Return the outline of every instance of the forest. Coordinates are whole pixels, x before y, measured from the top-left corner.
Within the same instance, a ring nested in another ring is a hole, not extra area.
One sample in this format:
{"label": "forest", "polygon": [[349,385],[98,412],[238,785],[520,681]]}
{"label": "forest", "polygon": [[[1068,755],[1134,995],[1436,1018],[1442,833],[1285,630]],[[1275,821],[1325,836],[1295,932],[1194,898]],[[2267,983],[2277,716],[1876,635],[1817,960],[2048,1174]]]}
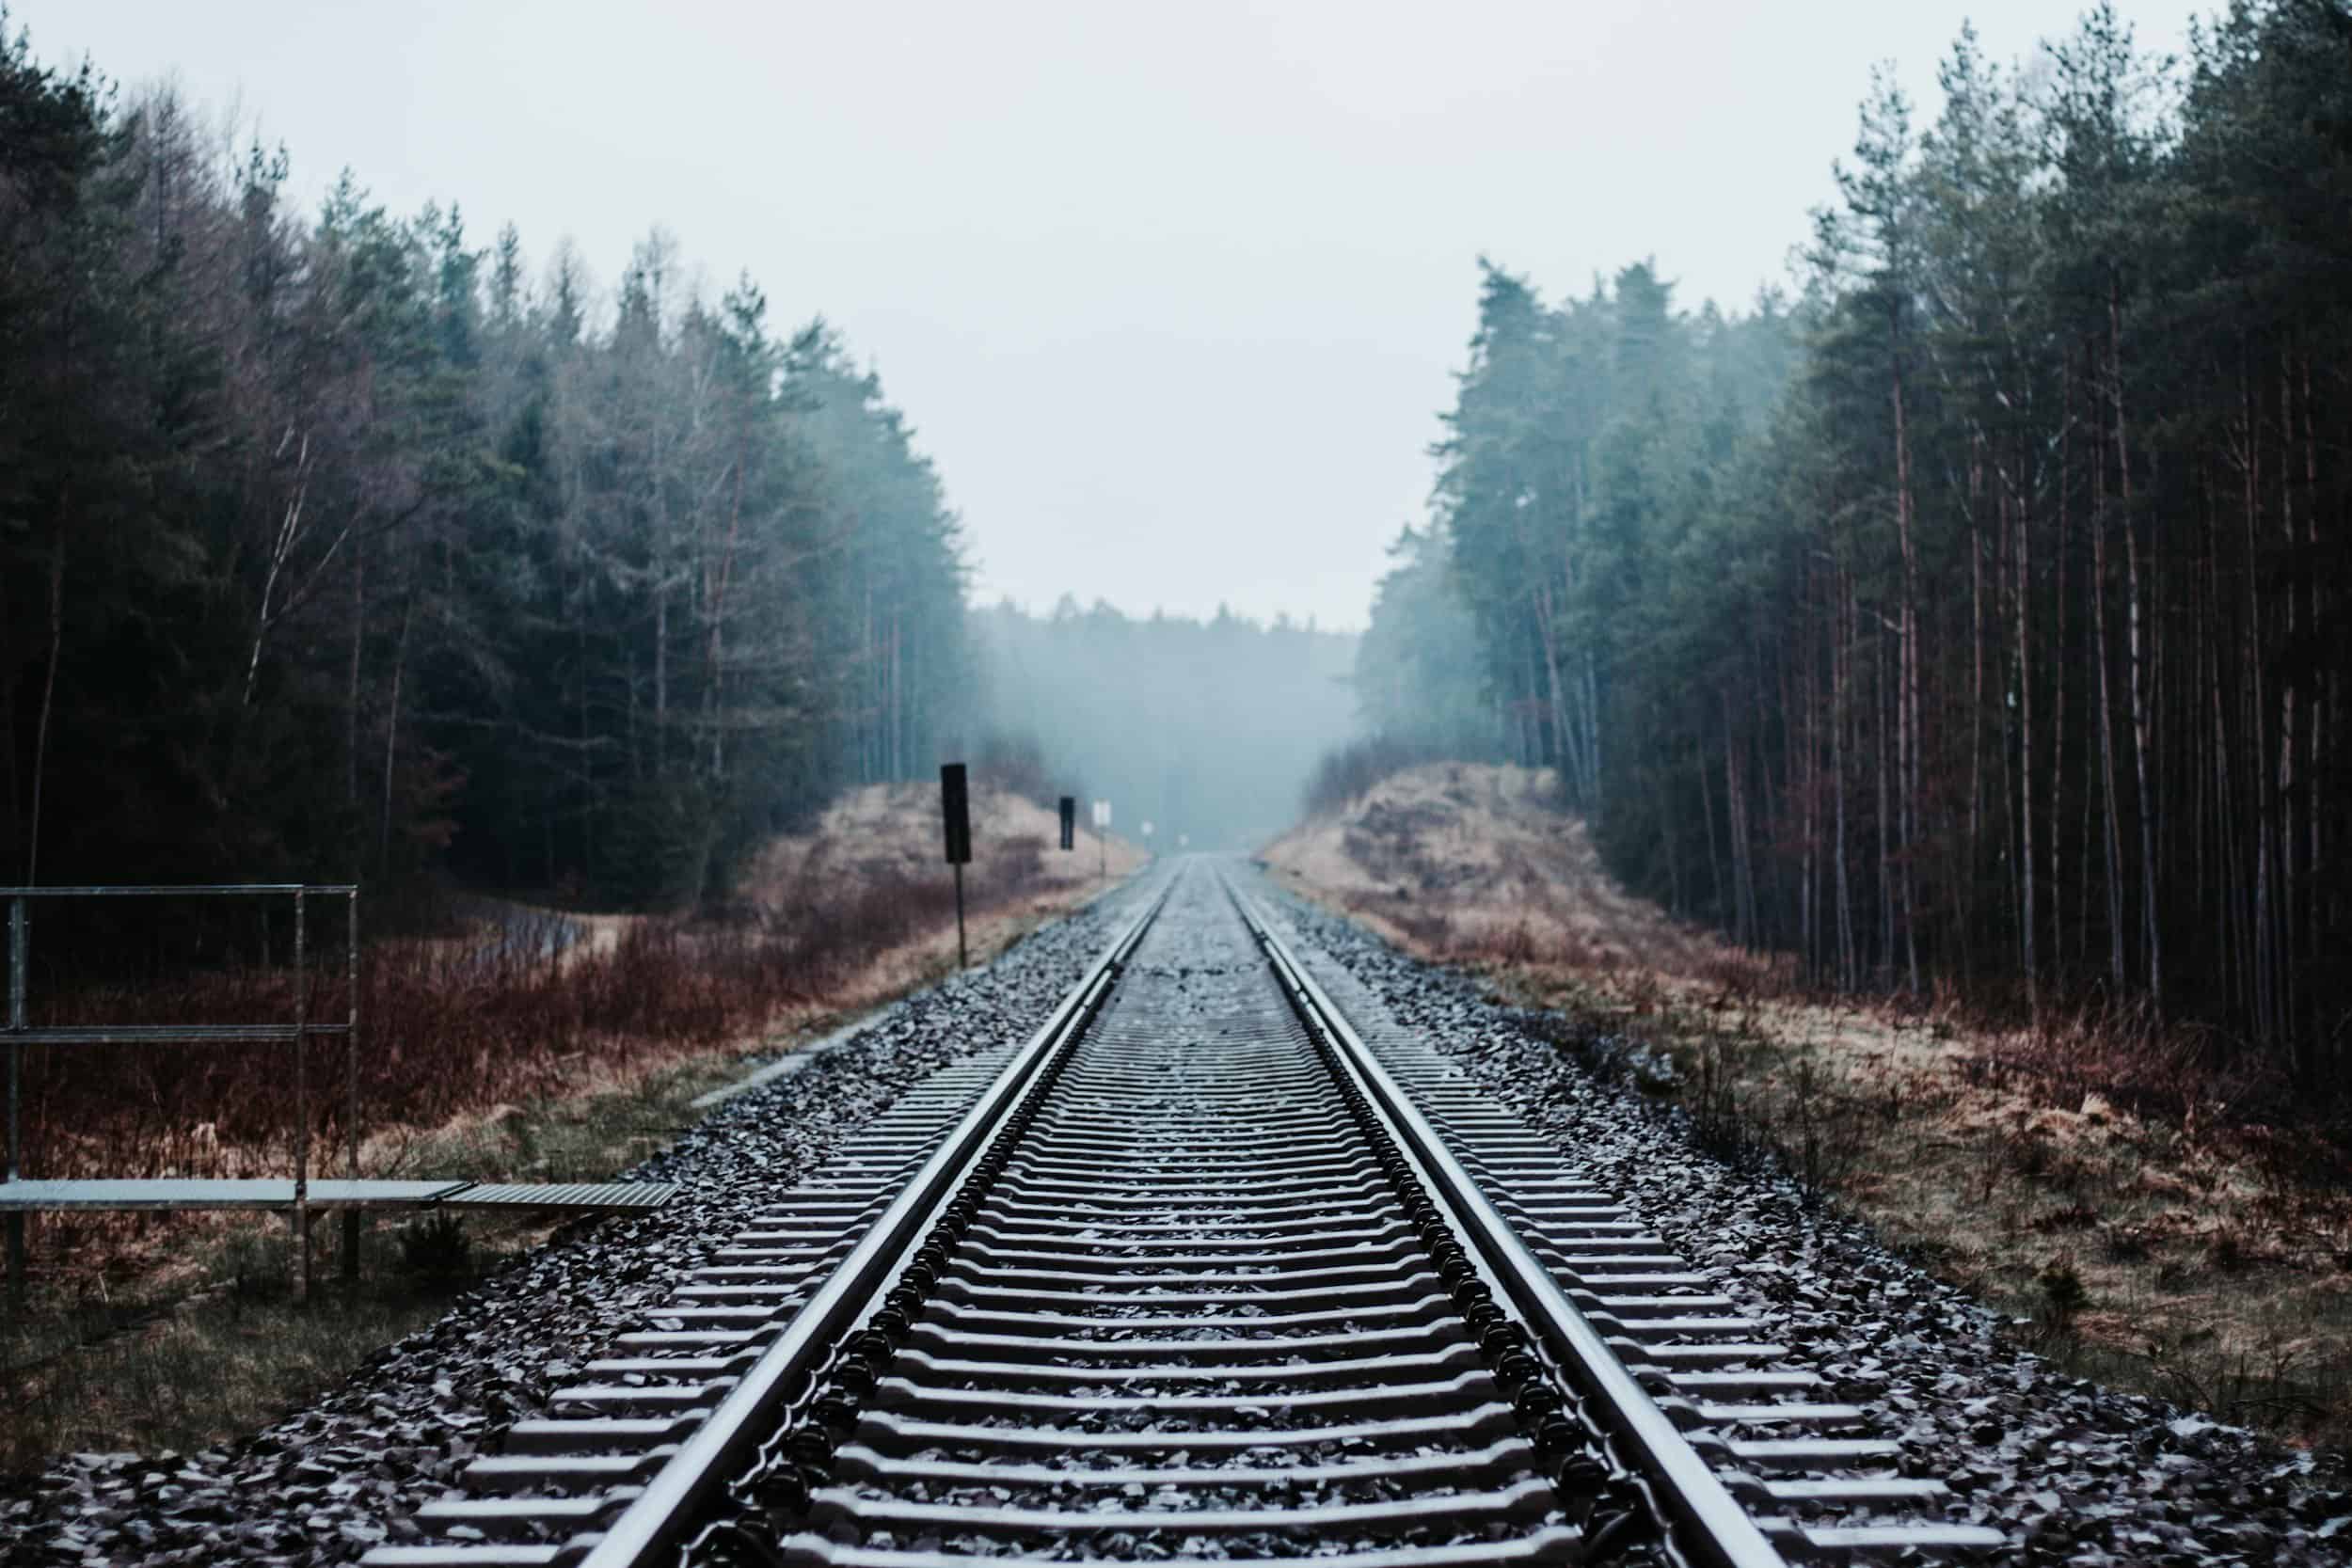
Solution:
{"label": "forest", "polygon": [[2352,911],[2345,508],[2352,442],[2352,20],[2338,0],[2240,0],[2193,29],[2185,60],[2153,59],[2104,3],[2028,61],[2004,69],[1963,32],[1939,68],[1942,104],[1927,119],[1879,76],[1788,293],[1766,293],[1743,314],[1677,309],[1671,283],[1646,261],[1555,305],[1503,267],[1485,264],[1470,356],[1443,425],[1431,521],[1398,538],[1356,672],[1365,719],[1395,742],[1554,767],[1620,877],[1749,945],[1788,952],[1826,988],[1924,996],[1957,987],[2029,1010],[2089,1006],[2338,1093],[2352,1013]]}
{"label": "forest", "polygon": [[567,245],[535,268],[512,228],[478,245],[455,208],[390,214],[347,172],[315,216],[292,211],[284,150],[224,147],[168,89],[123,95],[94,71],[47,69],[0,23],[0,882],[411,879],[423,871],[616,903],[684,903],[712,893],[747,847],[854,783],[926,775],[972,696],[960,524],[877,379],[822,321],[780,330],[750,277],[710,301],[659,230],[637,247],[608,296]]}
{"label": "forest", "polygon": [[1223,609],[1207,622],[1160,613],[1136,619],[1101,601],[1085,610],[1066,596],[1049,616],[1029,616],[1009,603],[974,612],[969,625],[988,676],[988,715],[994,734],[1033,739],[1051,787],[1112,803],[1114,832],[1135,840],[1148,820],[1155,847],[1252,849],[1291,825],[1316,759],[1356,733],[1345,682],[1358,653],[1355,635],[1325,631],[1280,617],[1265,625]]}

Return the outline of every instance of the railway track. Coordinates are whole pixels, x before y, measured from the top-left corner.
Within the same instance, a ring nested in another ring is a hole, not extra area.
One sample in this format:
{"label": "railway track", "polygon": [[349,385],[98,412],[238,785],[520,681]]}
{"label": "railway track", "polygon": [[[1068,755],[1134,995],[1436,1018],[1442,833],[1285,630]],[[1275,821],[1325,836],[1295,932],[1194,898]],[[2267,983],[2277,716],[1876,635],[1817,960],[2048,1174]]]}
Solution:
{"label": "railway track", "polygon": [[1986,1552],[2000,1535],[1942,1519],[1947,1494],[1805,1370],[1537,1135],[1409,1036],[1360,1036],[1250,903],[1205,863],[1182,866],[1029,1040],[979,1051],[919,1086],[789,1192],[646,1322],[465,1474],[465,1491],[419,1512],[421,1540],[372,1552],[376,1568],[619,1567],[686,1560],[921,1568],[986,1561],[1337,1560],[1363,1568],[1619,1560],[1754,1568],[1798,1560]]}

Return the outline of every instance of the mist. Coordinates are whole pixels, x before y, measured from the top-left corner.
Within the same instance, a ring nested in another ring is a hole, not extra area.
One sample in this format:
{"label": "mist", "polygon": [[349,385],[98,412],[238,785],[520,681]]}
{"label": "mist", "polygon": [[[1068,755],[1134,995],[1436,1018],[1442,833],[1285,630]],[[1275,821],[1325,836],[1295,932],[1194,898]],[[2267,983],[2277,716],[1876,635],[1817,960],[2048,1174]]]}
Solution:
{"label": "mist", "polygon": [[1295,821],[1306,782],[1318,758],[1355,733],[1355,706],[1348,679],[1359,639],[1278,617],[1270,624],[1222,612],[1207,621],[1162,614],[1135,619],[1101,600],[1086,610],[1066,597],[1050,616],[1035,617],[1006,602],[970,615],[971,636],[983,673],[984,709],[1000,745],[1033,737],[1057,790],[1112,802],[1114,832],[1136,839],[1151,823],[1150,845],[1160,849],[1251,849]]}

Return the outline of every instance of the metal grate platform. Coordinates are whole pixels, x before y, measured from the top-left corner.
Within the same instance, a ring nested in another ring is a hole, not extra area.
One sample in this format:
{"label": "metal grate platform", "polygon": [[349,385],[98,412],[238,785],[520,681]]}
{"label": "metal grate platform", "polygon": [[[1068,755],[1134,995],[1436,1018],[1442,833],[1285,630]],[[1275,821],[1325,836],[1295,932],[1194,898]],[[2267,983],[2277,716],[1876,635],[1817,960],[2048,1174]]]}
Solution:
{"label": "metal grate platform", "polygon": [[441,1196],[437,1201],[441,1207],[536,1209],[556,1208],[613,1212],[647,1212],[661,1207],[681,1189],[678,1183],[610,1182],[606,1183],[476,1183]]}

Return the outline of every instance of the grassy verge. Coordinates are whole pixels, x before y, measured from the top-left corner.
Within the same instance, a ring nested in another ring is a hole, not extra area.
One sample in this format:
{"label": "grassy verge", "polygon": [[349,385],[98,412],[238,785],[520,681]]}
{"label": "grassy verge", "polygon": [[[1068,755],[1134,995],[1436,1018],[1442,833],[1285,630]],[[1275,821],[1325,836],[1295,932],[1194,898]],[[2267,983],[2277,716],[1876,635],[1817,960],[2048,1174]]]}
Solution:
{"label": "grassy verge", "polygon": [[262,1426],[344,1374],[373,1351],[433,1321],[467,1286],[542,1233],[516,1222],[467,1222],[455,1238],[437,1236],[421,1222],[375,1222],[361,1249],[362,1274],[356,1289],[339,1278],[332,1225],[317,1227],[325,1245],[320,1287],[307,1309],[292,1298],[289,1227],[283,1219],[218,1222],[175,1217],[176,1233],[156,1249],[169,1254],[170,1266],[116,1280],[91,1279],[69,1290],[48,1282],[8,1325],[6,1391],[11,1418],[0,1430],[0,1469],[24,1473],[60,1451],[187,1452],[215,1447]]}
{"label": "grassy verge", "polygon": [[[2265,1132],[2124,1113],[2093,1093],[2066,1109],[2049,1103],[2039,1084],[1993,1067],[1979,1037],[1948,1022],[1796,999],[1660,998],[1657,990],[1530,962],[1486,958],[1472,963],[1509,1000],[1548,1009],[1561,1043],[1632,1077],[1657,1101],[1687,1111],[1698,1140],[1730,1163],[1778,1167],[1825,1201],[1869,1222],[1886,1242],[2010,1317],[2017,1337],[2076,1374],[2168,1398],[2298,1443],[2341,1449],[2352,1444],[2352,1200],[2310,1148]],[[1672,1072],[1630,1068],[1619,1041],[1645,1045],[1672,1063]]]}

